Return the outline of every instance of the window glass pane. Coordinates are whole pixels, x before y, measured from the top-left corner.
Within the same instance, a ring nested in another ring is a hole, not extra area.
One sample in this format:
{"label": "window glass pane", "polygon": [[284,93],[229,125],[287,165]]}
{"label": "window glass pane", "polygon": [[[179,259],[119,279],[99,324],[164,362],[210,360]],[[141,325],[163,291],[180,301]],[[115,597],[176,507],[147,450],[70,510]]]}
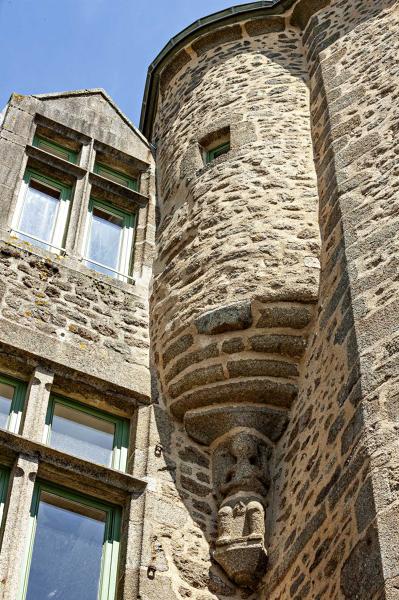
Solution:
{"label": "window glass pane", "polygon": [[43,491],[40,499],[35,537],[28,583],[27,600],[97,600],[100,579],[102,550],[105,534],[106,513],[63,498]]}
{"label": "window glass pane", "polygon": [[14,386],[4,383],[0,383],[0,428],[4,429],[7,427],[8,419],[11,408],[11,405],[15,390]]}
{"label": "window glass pane", "polygon": [[[116,270],[119,268],[119,260],[124,221],[122,217],[108,213],[98,208],[94,207],[93,209],[91,227],[88,248],[87,258]],[[117,276],[113,271],[90,262],[88,261],[89,266],[101,272],[113,276]]]}
{"label": "window glass pane", "polygon": [[53,418],[51,427],[50,446],[82,458],[107,466],[111,466],[115,432],[115,424],[95,416],[88,414],[83,411],[55,402]]}
{"label": "window glass pane", "polygon": [[[59,203],[60,193],[32,180],[29,185],[25,198],[19,224],[19,230],[45,241],[51,242]],[[49,248],[47,245],[36,241],[35,244],[47,249]],[[24,236],[20,234],[20,237],[32,241],[28,236]]]}

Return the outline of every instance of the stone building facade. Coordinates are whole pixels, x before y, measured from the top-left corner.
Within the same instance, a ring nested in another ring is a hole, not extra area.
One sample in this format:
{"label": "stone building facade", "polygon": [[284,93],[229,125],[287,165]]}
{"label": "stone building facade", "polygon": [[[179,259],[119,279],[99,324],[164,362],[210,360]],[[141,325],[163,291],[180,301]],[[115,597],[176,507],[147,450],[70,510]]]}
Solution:
{"label": "stone building facade", "polygon": [[[0,132],[1,224],[0,387],[10,410],[0,432],[0,499],[3,513],[0,582],[3,599],[56,597],[90,600],[98,596],[90,587],[62,596],[62,575],[53,583],[40,559],[45,508],[106,523],[101,561],[91,565],[90,585],[98,584],[99,599],[395,600],[399,598],[397,292],[398,254],[398,0],[268,0],[238,6],[202,19],[173,38],[150,67],[144,97],[140,134],[101,89],[10,99]],[[27,229],[25,211],[44,194],[60,202],[51,240]],[[99,460],[99,438],[89,444],[84,431],[108,432],[115,428],[106,460]],[[118,259],[111,265],[109,253],[116,235],[120,235]],[[54,554],[63,546],[54,536]]]}

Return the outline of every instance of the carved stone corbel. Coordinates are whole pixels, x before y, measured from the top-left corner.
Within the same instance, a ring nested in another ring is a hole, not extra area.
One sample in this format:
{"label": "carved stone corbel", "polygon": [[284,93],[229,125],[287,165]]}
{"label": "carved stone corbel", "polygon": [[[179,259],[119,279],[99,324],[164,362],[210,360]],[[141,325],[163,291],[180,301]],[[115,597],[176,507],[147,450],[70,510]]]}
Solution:
{"label": "carved stone corbel", "polygon": [[256,589],[266,570],[268,560],[265,537],[265,520],[268,503],[268,494],[270,487],[270,462],[274,443],[280,438],[286,426],[287,416],[285,411],[253,405],[243,406],[226,405],[193,410],[186,413],[185,422],[186,429],[195,440],[210,446],[212,454],[212,475],[214,492],[218,507],[218,534],[214,556],[231,580],[239,586]]}
{"label": "carved stone corbel", "polygon": [[265,571],[267,564],[267,551],[265,545],[265,513],[267,506],[267,496],[270,485],[269,462],[272,450],[269,442],[259,436],[256,431],[249,429],[236,429],[214,443],[212,457],[214,489],[219,506],[218,515],[218,536],[214,558],[221,565],[232,581],[241,586],[255,588]]}

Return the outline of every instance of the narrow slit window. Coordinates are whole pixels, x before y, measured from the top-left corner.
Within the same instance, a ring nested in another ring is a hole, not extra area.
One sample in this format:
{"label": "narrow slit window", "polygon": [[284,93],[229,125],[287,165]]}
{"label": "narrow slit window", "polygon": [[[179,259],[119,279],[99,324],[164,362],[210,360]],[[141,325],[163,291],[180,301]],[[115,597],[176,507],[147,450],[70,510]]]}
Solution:
{"label": "narrow slit window", "polygon": [[75,151],[56,143],[41,136],[35,135],[33,141],[33,146],[37,147],[57,157],[72,163],[76,164],[77,162],[78,153]]}
{"label": "narrow slit window", "polygon": [[137,178],[131,177],[120,171],[115,170],[103,164],[99,163],[95,163],[94,172],[101,176],[114,182],[129,188],[137,192],[138,186],[138,182]]}
{"label": "narrow slit window", "polygon": [[51,397],[46,420],[45,442],[52,447],[95,463],[119,470],[126,470],[129,429],[129,423],[125,420],[70,400],[65,398]]}
{"label": "narrow slit window", "polygon": [[18,434],[20,426],[25,399],[26,389],[26,383],[19,381],[0,375],[0,429],[5,429]]}
{"label": "narrow slit window", "polygon": [[46,250],[58,253],[62,248],[64,240],[66,225],[68,217],[71,193],[71,189],[57,181],[30,170],[27,170],[18,200],[13,223],[12,230],[20,238]]}
{"label": "narrow slit window", "polygon": [[205,156],[207,164],[211,162],[217,158],[218,157],[229,152],[230,150],[230,142],[226,142],[224,143],[219,145],[207,151]]}
{"label": "narrow slit window", "polygon": [[130,275],[134,234],[134,214],[125,212],[105,203],[92,200],[89,206],[89,212],[86,233],[86,241],[85,260],[88,267],[107,275],[125,281],[130,280]]}
{"label": "narrow slit window", "polygon": [[121,515],[120,509],[76,493],[38,481],[35,487],[31,508],[29,553],[25,561],[25,569],[22,587],[22,600],[39,600],[55,598],[70,600],[114,600],[116,593],[117,573]]}

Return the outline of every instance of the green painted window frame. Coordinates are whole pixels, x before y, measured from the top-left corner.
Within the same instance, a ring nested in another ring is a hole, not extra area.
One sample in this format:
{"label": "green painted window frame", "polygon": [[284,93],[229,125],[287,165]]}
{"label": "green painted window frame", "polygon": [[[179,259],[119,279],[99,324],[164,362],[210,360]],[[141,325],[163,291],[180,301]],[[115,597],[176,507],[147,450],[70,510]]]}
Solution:
{"label": "green painted window frame", "polygon": [[86,414],[102,419],[115,425],[115,431],[112,455],[112,462],[110,468],[125,472],[127,465],[128,450],[129,444],[130,424],[128,420],[89,406],[65,397],[57,395],[51,395],[49,401],[46,417],[44,437],[44,443],[51,447],[51,427],[54,414],[55,405],[58,404],[72,408]]}
{"label": "green painted window frame", "polygon": [[27,168],[24,175],[24,179],[25,183],[29,184],[32,179],[56,189],[60,191],[60,200],[70,201],[72,194],[72,188],[69,186],[67,186],[58,180],[47,176],[40,173],[40,172],[30,168]]}
{"label": "green painted window frame", "polygon": [[[95,261],[91,259],[87,256],[90,232],[90,226],[92,221],[93,209],[97,207],[104,211],[123,219],[123,229],[125,230],[124,243],[126,247],[121,249],[120,253],[118,270],[115,270],[118,279],[124,281],[132,279],[132,275],[134,255],[134,247],[136,228],[136,220],[137,216],[135,212],[130,212],[117,208],[113,204],[96,199],[91,197],[89,201],[87,225],[84,238],[84,259],[87,267],[96,270],[87,263],[95,265]],[[125,242],[126,236],[126,231],[131,230],[131,236]],[[126,268],[121,267],[121,262],[127,263]],[[100,265],[112,271],[113,269],[105,265]]]}
{"label": "green painted window frame", "polygon": [[[33,143],[32,145],[49,153],[57,157],[65,160],[72,163],[77,164],[78,152],[72,150],[68,148],[41,136],[35,135],[33,139]],[[58,155],[61,153],[63,156]]]}
{"label": "green painted window frame", "polygon": [[7,495],[9,483],[10,475],[10,470],[3,466],[0,466],[0,528],[3,522],[4,512]]}
{"label": "green painted window frame", "polygon": [[37,524],[37,517],[42,491],[103,511],[107,514],[102,556],[98,600],[114,600],[116,596],[120,539],[122,516],[122,511],[120,507],[97,500],[75,491],[37,479],[35,485],[30,510],[30,517],[28,529],[28,535],[29,543],[24,562],[18,600],[25,600],[27,592],[34,543]]}
{"label": "green painted window frame", "polygon": [[118,183],[123,186],[135,191],[138,191],[138,179],[131,177],[120,171],[111,168],[97,161],[94,166],[94,172],[99,175],[114,182]]}
{"label": "green painted window frame", "polygon": [[219,145],[214,148],[211,149],[206,152],[206,163],[208,164],[218,157],[230,151],[230,142],[226,142],[224,143]]}
{"label": "green painted window frame", "polygon": [[15,433],[19,433],[25,402],[27,387],[26,382],[4,375],[0,374],[0,382],[14,387],[14,394],[11,403],[9,416],[5,430]]}
{"label": "green painted window frame", "polygon": [[[23,235],[32,240],[33,245],[36,240],[48,246],[52,252],[58,253],[64,250],[64,245],[67,232],[72,194],[72,187],[68,186],[57,180],[42,174],[40,172],[28,167],[25,171],[23,178],[26,189],[22,186],[18,199],[13,219],[13,223],[10,232],[14,232],[18,235]],[[60,205],[55,219],[51,242],[47,242],[20,230],[19,227],[26,194],[32,180],[36,181],[45,185],[59,192],[60,196]]]}

